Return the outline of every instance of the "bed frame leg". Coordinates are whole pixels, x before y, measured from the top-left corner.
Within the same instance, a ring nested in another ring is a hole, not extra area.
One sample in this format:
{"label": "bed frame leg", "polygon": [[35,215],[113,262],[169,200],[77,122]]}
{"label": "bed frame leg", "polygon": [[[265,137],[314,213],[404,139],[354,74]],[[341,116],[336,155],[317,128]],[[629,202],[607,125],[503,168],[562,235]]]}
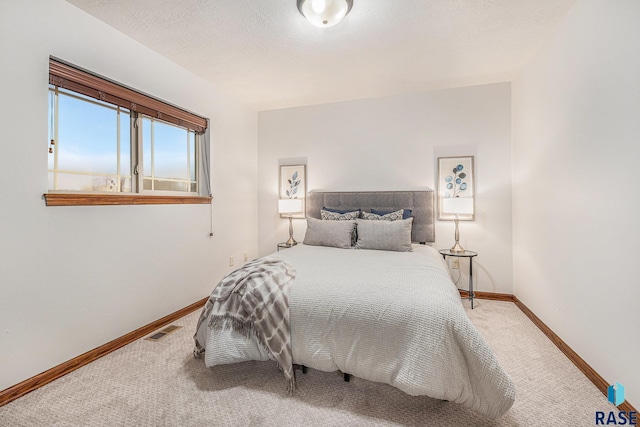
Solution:
{"label": "bed frame leg", "polygon": [[343,373],[343,377],[345,382],[350,382],[351,375],[347,373]]}
{"label": "bed frame leg", "polygon": [[301,365],[302,372],[303,374],[307,374],[308,370],[308,367],[304,366],[306,365]]}

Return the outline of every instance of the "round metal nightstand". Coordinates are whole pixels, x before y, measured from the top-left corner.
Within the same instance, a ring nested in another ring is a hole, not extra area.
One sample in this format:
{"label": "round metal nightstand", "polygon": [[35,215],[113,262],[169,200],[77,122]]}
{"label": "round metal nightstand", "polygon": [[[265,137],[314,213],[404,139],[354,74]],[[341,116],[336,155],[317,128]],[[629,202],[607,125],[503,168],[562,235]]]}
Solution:
{"label": "round metal nightstand", "polygon": [[471,308],[474,309],[474,299],[475,295],[473,289],[473,258],[479,254],[477,252],[466,250],[462,252],[454,252],[449,249],[440,249],[438,252],[442,255],[445,260],[447,256],[452,257],[469,258],[469,296],[463,299],[469,299],[471,303]]}

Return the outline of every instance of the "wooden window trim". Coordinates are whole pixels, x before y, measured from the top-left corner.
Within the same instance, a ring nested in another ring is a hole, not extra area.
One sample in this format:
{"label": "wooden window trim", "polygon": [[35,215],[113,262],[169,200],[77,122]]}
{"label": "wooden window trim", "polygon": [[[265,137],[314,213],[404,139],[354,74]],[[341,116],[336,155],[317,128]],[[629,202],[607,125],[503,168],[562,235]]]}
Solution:
{"label": "wooden window trim", "polygon": [[136,91],[50,57],[49,64],[49,83],[56,86],[113,104],[163,120],[202,133],[208,128],[206,119]]}
{"label": "wooden window trim", "polygon": [[70,193],[45,193],[43,196],[45,200],[46,206],[87,206],[110,205],[150,205],[173,204],[210,204],[213,198],[209,196],[178,196],[156,195],[148,195],[128,194],[126,195]]}

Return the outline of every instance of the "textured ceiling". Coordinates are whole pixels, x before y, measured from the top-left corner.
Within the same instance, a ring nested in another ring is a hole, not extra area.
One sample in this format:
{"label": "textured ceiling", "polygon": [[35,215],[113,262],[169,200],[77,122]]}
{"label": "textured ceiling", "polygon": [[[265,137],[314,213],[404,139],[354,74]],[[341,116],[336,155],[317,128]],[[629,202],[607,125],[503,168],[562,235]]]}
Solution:
{"label": "textured ceiling", "polygon": [[66,0],[208,81],[218,88],[257,110],[288,107],[510,80],[549,36],[557,24],[576,0],[355,0],[350,14],[338,26],[323,29],[314,27],[299,14],[295,0]]}

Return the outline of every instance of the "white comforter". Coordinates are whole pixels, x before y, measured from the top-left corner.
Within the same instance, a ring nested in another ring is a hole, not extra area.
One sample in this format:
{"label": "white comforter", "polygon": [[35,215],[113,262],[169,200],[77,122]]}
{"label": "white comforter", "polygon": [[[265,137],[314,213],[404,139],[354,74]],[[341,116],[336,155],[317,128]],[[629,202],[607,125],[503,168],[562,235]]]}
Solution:
{"label": "white comforter", "polygon": [[[294,265],[297,273],[290,295],[290,321],[294,363],[324,371],[340,370],[360,378],[390,384],[411,395],[424,395],[461,404],[491,418],[498,418],[511,407],[515,396],[514,385],[467,316],[441,256],[431,247],[415,244],[413,252],[396,252],[330,248],[299,245],[276,254]],[[197,332],[206,343],[206,366],[237,361],[240,357],[267,361],[268,355],[254,343],[248,343],[235,334],[225,331],[216,334],[202,330]]]}

